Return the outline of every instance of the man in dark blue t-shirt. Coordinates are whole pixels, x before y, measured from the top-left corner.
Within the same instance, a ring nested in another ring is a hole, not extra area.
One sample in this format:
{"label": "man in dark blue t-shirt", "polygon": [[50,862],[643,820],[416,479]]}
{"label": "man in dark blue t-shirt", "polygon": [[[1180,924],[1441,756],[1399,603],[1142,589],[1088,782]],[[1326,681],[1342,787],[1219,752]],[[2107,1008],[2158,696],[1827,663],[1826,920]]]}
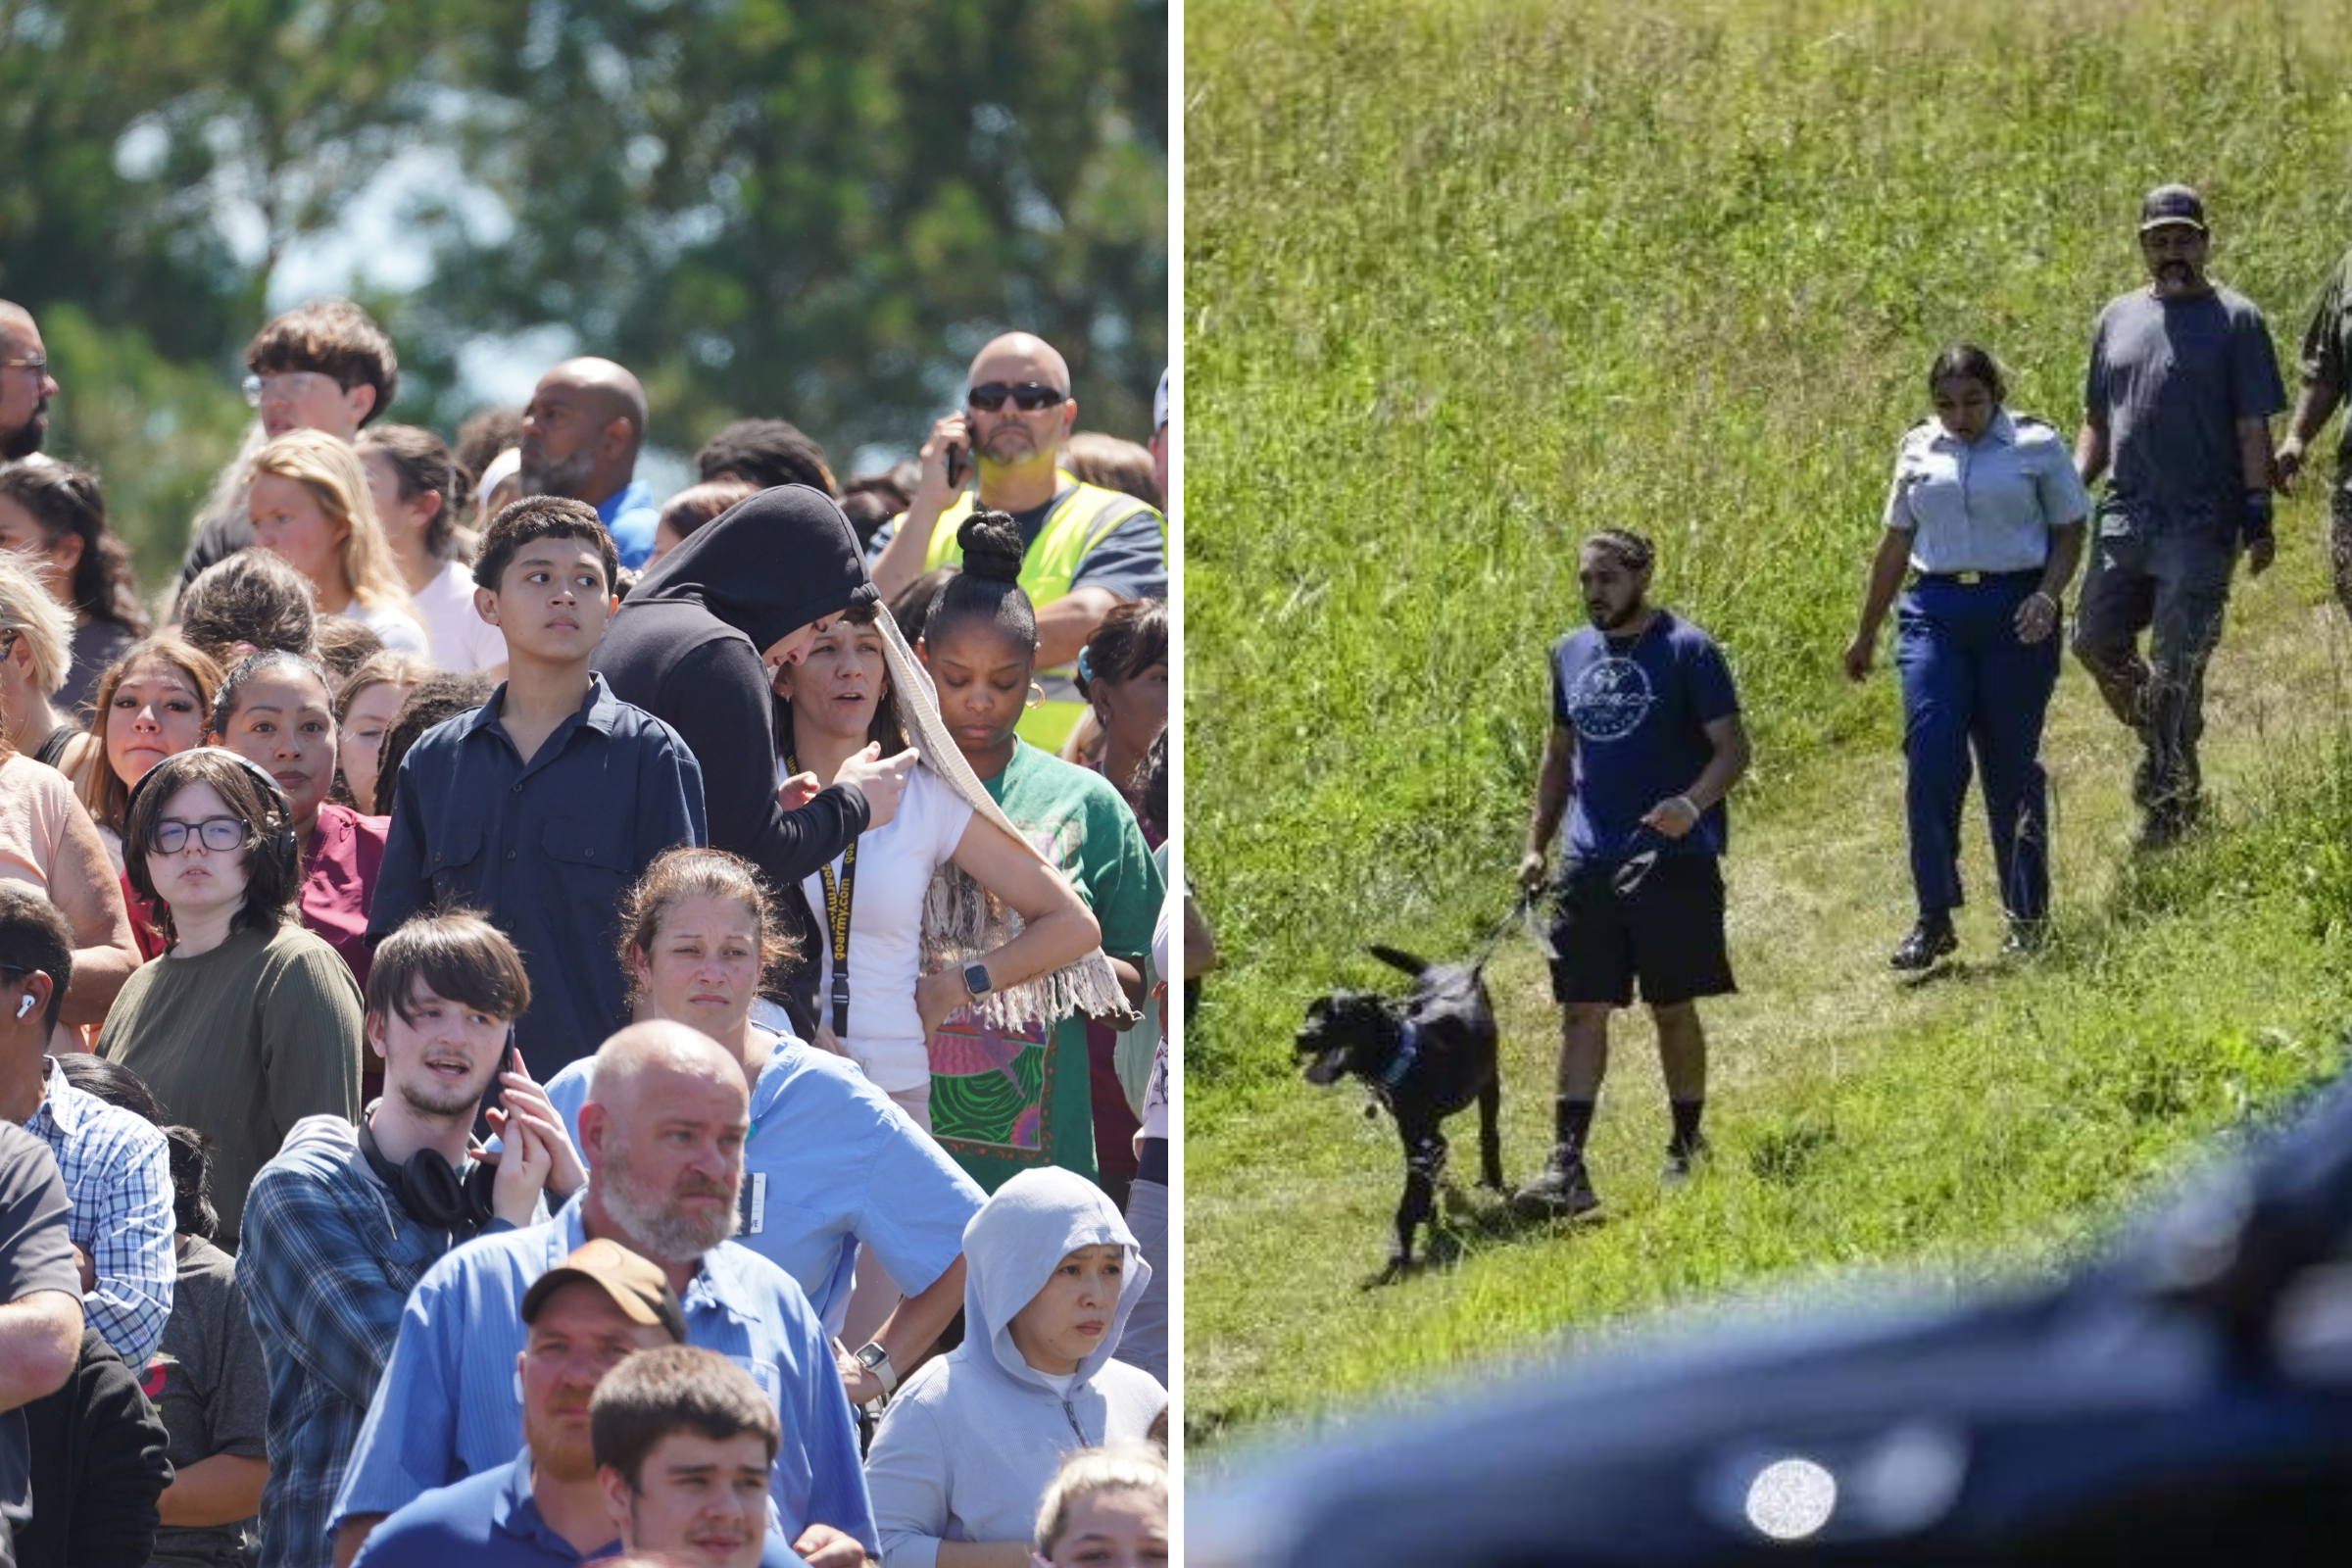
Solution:
{"label": "man in dark blue t-shirt", "polygon": [[1582,1157],[1606,1064],[1609,1015],[1641,996],[1655,1023],[1673,1122],[1664,1177],[1679,1184],[1701,1152],[1707,1048],[1695,1002],[1735,990],[1726,942],[1724,890],[1717,861],[1729,842],[1724,800],[1746,768],[1749,752],[1728,664],[1708,634],[1646,601],[1655,555],[1648,539],[1610,529],[1584,542],[1579,583],[1592,625],[1564,638],[1552,649],[1553,723],[1544,760],[1520,880],[1532,890],[1543,885],[1551,842],[1567,815],[1567,848],[1559,882],[1551,981],[1563,1013],[1554,1148],[1544,1173],[1514,1198],[1527,1212],[1577,1217],[1599,1207]]}

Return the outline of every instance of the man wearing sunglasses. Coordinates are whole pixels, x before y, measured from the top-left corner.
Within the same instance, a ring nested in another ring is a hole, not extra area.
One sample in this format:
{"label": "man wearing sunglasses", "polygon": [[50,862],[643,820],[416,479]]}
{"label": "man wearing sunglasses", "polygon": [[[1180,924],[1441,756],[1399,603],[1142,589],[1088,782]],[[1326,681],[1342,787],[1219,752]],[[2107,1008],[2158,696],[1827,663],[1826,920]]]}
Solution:
{"label": "man wearing sunglasses", "polygon": [[269,321],[248,345],[243,388],[248,404],[257,411],[259,430],[208,494],[203,520],[183,561],[182,591],[199,571],[250,546],[253,541],[241,467],[262,439],[272,439],[298,427],[321,430],[348,444],[391,403],[398,386],[398,360],[388,337],[362,307],[342,299],[311,302]]}
{"label": "man wearing sunglasses", "polygon": [[39,452],[47,432],[47,404],[61,389],[48,371],[48,361],[41,336],[31,314],[15,303],[0,300],[0,460],[13,461]]}
{"label": "man wearing sunglasses", "polygon": [[1036,612],[1044,704],[1023,718],[1019,733],[1038,747],[1057,749],[1083,710],[1069,668],[1103,616],[1122,600],[1167,595],[1165,522],[1158,512],[1130,496],[1083,483],[1059,466],[1058,456],[1077,419],[1067,365],[1052,345],[1031,334],[1015,332],[992,340],[970,364],[964,409],[940,417],[920,451],[921,478],[908,510],[877,532],[868,547],[872,579],[886,602],[925,570],[961,562],[956,531],[975,509],[1009,512],[1021,529],[1025,552],[1021,583]]}

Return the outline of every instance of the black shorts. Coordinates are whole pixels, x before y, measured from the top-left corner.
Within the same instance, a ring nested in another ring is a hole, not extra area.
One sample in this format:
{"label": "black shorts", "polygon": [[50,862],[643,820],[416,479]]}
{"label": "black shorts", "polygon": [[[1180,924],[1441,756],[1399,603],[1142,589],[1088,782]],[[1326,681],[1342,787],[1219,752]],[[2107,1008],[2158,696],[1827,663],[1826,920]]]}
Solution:
{"label": "black shorts", "polygon": [[1620,895],[1614,887],[1615,864],[1568,862],[1559,886],[1551,938],[1555,956],[1551,962],[1553,994],[1557,1003],[1629,1006],[1635,1002],[1637,981],[1642,1002],[1656,1007],[1736,991],[1728,955],[1725,895],[1718,858],[1710,854],[1661,855],[1650,871],[1632,892]]}

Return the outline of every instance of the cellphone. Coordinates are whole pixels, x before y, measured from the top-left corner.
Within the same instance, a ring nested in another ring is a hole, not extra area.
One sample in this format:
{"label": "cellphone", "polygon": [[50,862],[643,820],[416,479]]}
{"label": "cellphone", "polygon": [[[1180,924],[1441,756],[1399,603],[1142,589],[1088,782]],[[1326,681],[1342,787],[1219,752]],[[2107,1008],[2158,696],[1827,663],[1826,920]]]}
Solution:
{"label": "cellphone", "polygon": [[951,443],[945,450],[946,478],[951,490],[960,490],[964,483],[968,466],[966,449],[960,443]]}
{"label": "cellphone", "polygon": [[475,1135],[478,1140],[488,1135],[487,1113],[493,1108],[504,1109],[504,1087],[502,1079],[505,1072],[522,1070],[522,1058],[511,1025],[506,1051],[498,1073],[494,1073],[478,1104],[475,1126]]}

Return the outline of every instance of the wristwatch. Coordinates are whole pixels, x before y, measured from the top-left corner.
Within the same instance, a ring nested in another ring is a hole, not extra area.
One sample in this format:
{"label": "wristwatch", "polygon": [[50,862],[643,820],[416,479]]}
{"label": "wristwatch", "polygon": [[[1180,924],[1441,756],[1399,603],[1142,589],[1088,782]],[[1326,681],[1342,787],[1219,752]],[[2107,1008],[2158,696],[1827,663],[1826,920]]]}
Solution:
{"label": "wristwatch", "polygon": [[985,964],[973,961],[963,968],[963,977],[968,993],[975,998],[986,996],[993,988],[993,983]]}
{"label": "wristwatch", "polygon": [[874,1375],[881,1384],[885,1400],[894,1396],[900,1381],[885,1348],[877,1341],[870,1341],[854,1352],[855,1359]]}

